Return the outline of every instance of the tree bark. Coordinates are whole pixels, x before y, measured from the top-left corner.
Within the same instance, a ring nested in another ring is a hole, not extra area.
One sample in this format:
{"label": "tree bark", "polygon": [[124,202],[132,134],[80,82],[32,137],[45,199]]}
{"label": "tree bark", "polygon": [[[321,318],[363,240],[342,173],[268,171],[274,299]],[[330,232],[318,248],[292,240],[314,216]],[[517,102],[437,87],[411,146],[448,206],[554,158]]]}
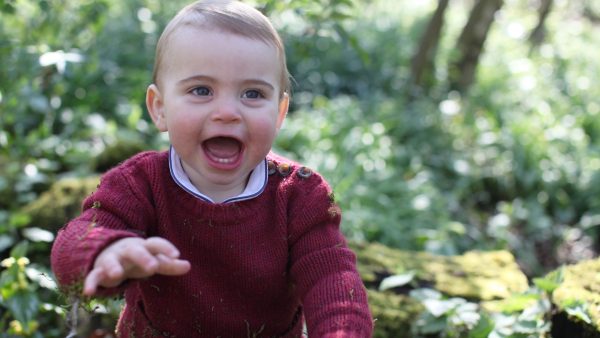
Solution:
{"label": "tree bark", "polygon": [[583,16],[588,19],[591,23],[596,24],[600,24],[600,15],[596,13],[589,3],[585,3],[583,11]]}
{"label": "tree bark", "polygon": [[553,4],[553,0],[541,0],[540,6],[538,10],[538,23],[531,33],[529,37],[529,41],[533,48],[537,47],[544,41],[546,34],[545,22],[551,10]]}
{"label": "tree bark", "polygon": [[456,56],[451,59],[448,70],[450,89],[465,93],[473,83],[475,78],[476,69],[490,28],[494,20],[495,13],[503,6],[503,0],[478,0],[471,11],[469,18],[456,44]]}
{"label": "tree bark", "polygon": [[434,61],[440,38],[444,22],[444,14],[450,0],[439,0],[438,6],[429,22],[425,32],[421,38],[418,49],[412,59],[411,66],[410,89],[423,89],[426,91],[433,84],[433,80],[435,69],[435,63]]}

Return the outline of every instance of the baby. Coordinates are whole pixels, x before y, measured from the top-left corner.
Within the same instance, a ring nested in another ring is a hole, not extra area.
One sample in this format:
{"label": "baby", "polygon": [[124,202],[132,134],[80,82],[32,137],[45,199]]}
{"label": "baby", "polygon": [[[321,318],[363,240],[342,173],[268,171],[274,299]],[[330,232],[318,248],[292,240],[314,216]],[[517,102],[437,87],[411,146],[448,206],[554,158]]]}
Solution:
{"label": "baby", "polygon": [[324,337],[371,337],[372,323],[365,290],[356,269],[355,256],[348,248],[340,229],[341,215],[328,184],[314,171],[273,153],[270,149],[288,111],[290,84],[282,41],[268,19],[251,6],[235,1],[204,1],[193,3],[182,9],[166,27],[158,42],[153,82],[147,89],[146,104],[152,120],[159,131],[168,133],[171,145],[168,152],[147,151],[135,156],[104,174],[97,190],[84,201],[82,214],[67,224],[59,233],[52,249],[52,267],[62,289],[90,296],[112,296],[124,293],[125,303],[117,327],[117,337],[302,337],[304,324],[311,338]]}

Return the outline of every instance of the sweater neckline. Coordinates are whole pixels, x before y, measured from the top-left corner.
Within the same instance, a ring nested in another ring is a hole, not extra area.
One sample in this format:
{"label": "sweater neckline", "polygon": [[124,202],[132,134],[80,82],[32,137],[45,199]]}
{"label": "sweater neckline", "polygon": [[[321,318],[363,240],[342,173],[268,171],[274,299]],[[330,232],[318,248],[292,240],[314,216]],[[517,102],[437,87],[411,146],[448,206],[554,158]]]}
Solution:
{"label": "sweater neckline", "polygon": [[170,146],[169,151],[169,169],[171,176],[177,185],[178,185],[186,192],[194,197],[210,204],[227,204],[252,199],[258,197],[266,188],[268,180],[267,160],[265,159],[259,163],[251,173],[245,189],[241,194],[229,198],[220,203],[216,203],[208,196],[200,192],[192,183],[182,166],[181,159],[173,147],[174,146]]}

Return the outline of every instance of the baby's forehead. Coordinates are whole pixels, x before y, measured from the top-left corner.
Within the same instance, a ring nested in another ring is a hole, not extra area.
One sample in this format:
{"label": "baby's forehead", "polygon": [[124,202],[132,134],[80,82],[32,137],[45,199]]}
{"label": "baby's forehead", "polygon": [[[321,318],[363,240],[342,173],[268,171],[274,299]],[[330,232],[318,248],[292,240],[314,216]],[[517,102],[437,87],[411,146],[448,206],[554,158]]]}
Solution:
{"label": "baby's forehead", "polygon": [[[173,30],[164,45],[162,61],[161,62],[163,68],[168,69],[172,66],[176,66],[189,57],[193,57],[197,60],[201,59],[205,61],[223,57],[226,58],[230,55],[237,55],[236,59],[243,60],[256,60],[256,62],[262,62],[268,60],[269,67],[282,72],[286,71],[283,59],[275,45],[259,39],[255,37],[240,34],[219,28],[194,25],[185,25]],[[259,59],[248,59],[243,56],[259,55]]]}
{"label": "baby's forehead", "polygon": [[213,32],[217,33],[230,34],[235,36],[242,37],[263,42],[278,48],[278,40],[277,36],[270,34],[268,28],[245,24],[241,25],[237,22],[231,22],[219,20],[213,20],[200,16],[196,16],[188,20],[183,20],[177,25],[173,27],[170,35],[176,34],[179,32]]}
{"label": "baby's forehead", "polygon": [[171,47],[175,47],[173,43],[176,39],[178,41],[176,49],[187,46],[191,46],[190,38],[202,43],[202,37],[207,37],[207,39],[212,39],[209,37],[213,33],[220,35],[227,35],[238,38],[244,39],[251,43],[255,43],[265,45],[275,53],[279,59],[281,57],[282,51],[275,42],[266,39],[259,35],[247,34],[232,30],[222,27],[218,27],[195,23],[185,24],[174,28],[170,33],[168,37],[164,42],[164,52],[169,55]]}

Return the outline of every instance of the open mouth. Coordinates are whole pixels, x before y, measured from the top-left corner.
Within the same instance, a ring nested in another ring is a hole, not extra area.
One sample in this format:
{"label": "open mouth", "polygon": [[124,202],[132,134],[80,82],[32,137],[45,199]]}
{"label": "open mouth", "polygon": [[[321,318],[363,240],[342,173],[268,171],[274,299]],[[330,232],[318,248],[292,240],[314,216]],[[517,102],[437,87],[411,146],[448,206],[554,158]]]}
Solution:
{"label": "open mouth", "polygon": [[209,160],[218,165],[228,166],[235,165],[240,160],[243,149],[243,144],[236,138],[219,136],[211,138],[203,142],[203,148]]}

